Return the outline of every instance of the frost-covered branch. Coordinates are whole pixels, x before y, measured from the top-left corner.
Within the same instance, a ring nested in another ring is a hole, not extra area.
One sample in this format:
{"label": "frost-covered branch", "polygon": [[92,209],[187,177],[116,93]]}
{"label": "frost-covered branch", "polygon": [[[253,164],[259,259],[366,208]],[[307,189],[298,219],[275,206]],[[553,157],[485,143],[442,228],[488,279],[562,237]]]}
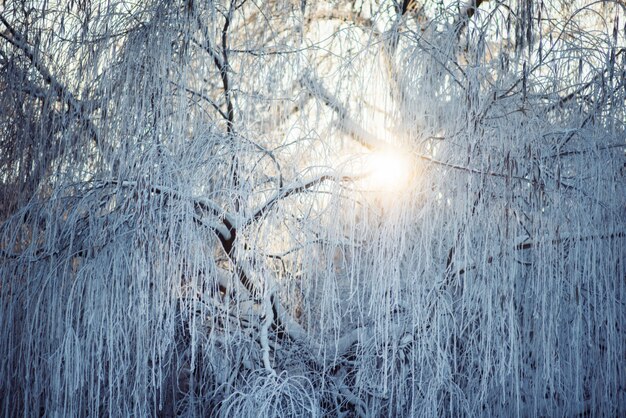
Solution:
{"label": "frost-covered branch", "polygon": [[339,119],[339,126],[356,141],[365,147],[371,150],[376,149],[383,149],[389,146],[388,144],[365,130],[358,124],[352,120],[346,108],[316,79],[309,75],[304,75],[301,80],[302,83],[312,94],[320,99],[336,113]]}
{"label": "frost-covered branch", "polygon": [[459,16],[454,24],[456,34],[458,37],[467,25],[469,21],[476,13],[481,4],[489,0],[470,0],[467,4],[462,11],[459,12]]}
{"label": "frost-covered branch", "polygon": [[[0,22],[0,217],[0,415],[13,416],[330,416],[458,416],[573,415],[626,416],[622,347],[626,346],[626,304],[624,144],[626,118],[624,7],[620,2],[572,0],[568,8],[535,0],[512,2],[463,1],[455,2],[372,1],[344,2],[242,1],[42,2],[26,0],[5,3]],[[360,169],[384,175],[408,169],[410,179],[402,190],[374,186],[374,176],[341,176]],[[409,158],[409,168],[376,157],[391,149]],[[95,147],[86,121],[92,121],[101,142]]]}
{"label": "frost-covered branch", "polygon": [[[95,103],[91,103],[87,104],[75,98],[74,94],[55,77],[44,65],[34,52],[21,34],[0,14],[0,21],[7,29],[10,35],[0,31],[0,37],[19,50],[27,57],[31,64],[39,73],[45,83],[49,85],[52,90],[57,95],[58,100],[66,104],[72,112],[73,116],[83,123],[85,123],[92,138],[96,144],[100,143],[97,130],[88,116],[96,107]],[[40,89],[33,86],[24,90],[37,98],[47,98]]]}
{"label": "frost-covered branch", "polygon": [[277,203],[286,198],[295,194],[305,192],[322,183],[328,181],[351,181],[355,179],[354,177],[344,176],[339,177],[333,174],[324,174],[306,182],[292,184],[286,187],[281,188],[276,194],[267,201],[261,205],[247,221],[245,221],[244,225],[249,225],[257,221],[267,214]]}

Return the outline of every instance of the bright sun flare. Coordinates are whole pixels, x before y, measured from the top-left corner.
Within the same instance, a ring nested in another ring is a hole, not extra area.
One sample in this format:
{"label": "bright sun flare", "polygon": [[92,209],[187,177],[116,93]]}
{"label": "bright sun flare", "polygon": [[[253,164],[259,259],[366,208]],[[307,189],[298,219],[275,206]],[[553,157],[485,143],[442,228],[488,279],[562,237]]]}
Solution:
{"label": "bright sun flare", "polygon": [[368,184],[368,188],[374,191],[393,192],[401,191],[407,187],[411,179],[412,167],[410,158],[398,150],[382,150],[372,152],[365,157],[364,165],[366,176],[366,180]]}

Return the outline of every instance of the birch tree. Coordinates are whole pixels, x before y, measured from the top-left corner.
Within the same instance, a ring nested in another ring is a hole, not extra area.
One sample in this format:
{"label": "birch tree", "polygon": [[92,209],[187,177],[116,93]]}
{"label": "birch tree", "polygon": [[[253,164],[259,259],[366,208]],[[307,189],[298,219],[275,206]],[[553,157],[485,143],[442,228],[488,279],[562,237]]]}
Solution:
{"label": "birch tree", "polygon": [[395,1],[311,2],[301,1],[93,0],[5,1],[0,11],[0,409],[5,416],[435,416],[622,415],[626,413],[626,266],[626,7],[618,1]]}

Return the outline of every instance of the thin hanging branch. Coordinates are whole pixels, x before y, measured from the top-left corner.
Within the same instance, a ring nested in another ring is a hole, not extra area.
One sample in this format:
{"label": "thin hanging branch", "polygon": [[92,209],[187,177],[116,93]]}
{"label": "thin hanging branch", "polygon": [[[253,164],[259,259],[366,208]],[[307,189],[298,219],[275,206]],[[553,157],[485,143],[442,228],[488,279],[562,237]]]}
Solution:
{"label": "thin hanging branch", "polygon": [[[5,40],[23,53],[37,70],[46,84],[53,90],[59,101],[66,104],[72,112],[70,113],[86,126],[96,146],[100,143],[98,131],[88,115],[99,107],[96,102],[85,103],[75,98],[75,95],[65,86],[57,80],[36,56],[21,34],[13,28],[11,24],[0,14],[0,21],[7,29],[10,34],[10,36],[4,32],[0,32],[0,38]],[[27,87],[25,91],[29,92],[33,97],[41,99],[48,98],[48,95],[43,93],[40,89]]]}

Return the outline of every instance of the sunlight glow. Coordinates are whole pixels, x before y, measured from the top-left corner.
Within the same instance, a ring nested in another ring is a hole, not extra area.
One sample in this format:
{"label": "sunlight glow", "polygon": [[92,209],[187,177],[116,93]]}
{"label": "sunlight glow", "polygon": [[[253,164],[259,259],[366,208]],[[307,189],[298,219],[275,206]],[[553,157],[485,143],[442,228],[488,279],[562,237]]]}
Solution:
{"label": "sunlight glow", "polygon": [[407,188],[412,176],[412,167],[411,160],[408,154],[403,154],[400,150],[392,149],[394,150],[386,149],[387,150],[376,151],[371,153],[366,156],[364,163],[366,175],[367,188],[373,191],[394,192],[402,191]]}

